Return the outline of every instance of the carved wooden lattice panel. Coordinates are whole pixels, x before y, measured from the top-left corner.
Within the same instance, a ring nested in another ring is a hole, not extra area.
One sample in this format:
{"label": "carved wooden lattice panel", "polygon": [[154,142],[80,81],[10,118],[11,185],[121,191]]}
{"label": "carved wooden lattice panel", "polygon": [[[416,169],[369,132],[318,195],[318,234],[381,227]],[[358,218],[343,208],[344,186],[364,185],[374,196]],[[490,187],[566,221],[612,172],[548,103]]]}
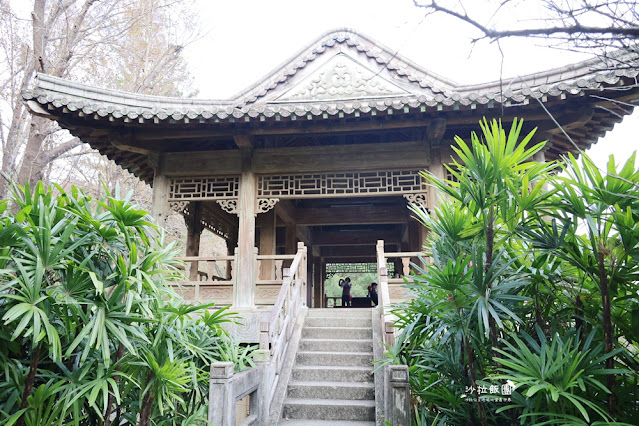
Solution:
{"label": "carved wooden lattice panel", "polygon": [[239,180],[239,176],[217,176],[213,177],[174,178],[170,178],[170,189],[169,200],[203,200],[208,199],[213,200],[238,198]]}
{"label": "carved wooden lattice panel", "polygon": [[[338,274],[343,275],[354,274],[373,273],[377,273],[377,263],[326,263],[326,279],[330,278],[334,275]],[[387,266],[388,273],[390,274],[394,273],[394,264],[390,263]]]}
{"label": "carved wooden lattice panel", "polygon": [[378,195],[421,192],[426,189],[418,170],[404,170],[402,171],[356,172],[338,173],[314,174],[264,175],[258,177],[258,196],[263,197],[296,198],[302,197],[345,196],[360,194]]}

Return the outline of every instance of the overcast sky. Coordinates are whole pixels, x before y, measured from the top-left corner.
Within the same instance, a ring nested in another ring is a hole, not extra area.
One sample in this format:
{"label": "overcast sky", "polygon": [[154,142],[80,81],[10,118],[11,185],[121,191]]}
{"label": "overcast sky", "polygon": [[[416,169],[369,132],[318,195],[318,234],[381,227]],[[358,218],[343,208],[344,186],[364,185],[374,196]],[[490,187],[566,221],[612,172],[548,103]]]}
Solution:
{"label": "overcast sky", "polygon": [[[501,43],[503,58],[496,43],[481,42],[473,46],[471,42],[472,33],[468,27],[457,21],[440,15],[425,17],[424,11],[413,6],[412,0],[325,0],[318,2],[299,0],[200,0],[200,18],[209,30],[206,36],[188,48],[187,57],[202,98],[228,98],[255,82],[327,31],[344,27],[353,29],[366,35],[425,68],[440,75],[460,83],[477,83],[498,80],[501,75],[507,79],[580,61],[588,56],[535,45],[531,40],[508,40]],[[635,113],[627,118],[595,146],[591,155],[603,165],[610,153],[615,153],[616,159],[624,158],[639,147],[639,114]],[[472,4],[485,11],[484,0],[472,0]]]}

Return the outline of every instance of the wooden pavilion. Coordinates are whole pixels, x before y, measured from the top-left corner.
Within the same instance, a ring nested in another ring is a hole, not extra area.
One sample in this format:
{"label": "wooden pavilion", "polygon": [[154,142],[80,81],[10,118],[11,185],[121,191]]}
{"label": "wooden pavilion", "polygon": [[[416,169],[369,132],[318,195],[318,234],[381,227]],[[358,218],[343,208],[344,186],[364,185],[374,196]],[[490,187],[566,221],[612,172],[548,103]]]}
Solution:
{"label": "wooden pavilion", "polygon": [[[516,117],[525,119],[525,132],[537,126],[536,139],[549,141],[539,161],[556,160],[562,154],[588,148],[632,111],[639,98],[637,68],[609,71],[593,60],[515,79],[474,85],[461,85],[430,72],[363,35],[349,30],[338,30],[325,34],[259,81],[229,100],[181,99],[142,95],[98,88],[42,74],[24,98],[33,114],[56,120],[64,128],[153,187],[153,215],[162,225],[171,210],[182,213],[188,228],[186,256],[190,281],[182,288],[185,298],[229,304],[246,316],[246,339],[255,340],[259,321],[277,300],[282,283],[282,268],[290,263],[302,242],[307,260],[307,306],[324,306],[324,278],[331,273],[364,270],[377,263],[376,242],[380,239],[397,273],[406,271],[408,258],[421,250],[426,233],[410,215],[406,204],[417,203],[432,209],[438,198],[423,183],[418,172],[427,170],[442,178],[451,152],[450,144],[454,135],[468,136],[482,117],[501,119],[506,124]],[[206,228],[227,240],[229,256],[199,257],[200,233]],[[403,298],[399,284],[390,290],[390,299]]]}

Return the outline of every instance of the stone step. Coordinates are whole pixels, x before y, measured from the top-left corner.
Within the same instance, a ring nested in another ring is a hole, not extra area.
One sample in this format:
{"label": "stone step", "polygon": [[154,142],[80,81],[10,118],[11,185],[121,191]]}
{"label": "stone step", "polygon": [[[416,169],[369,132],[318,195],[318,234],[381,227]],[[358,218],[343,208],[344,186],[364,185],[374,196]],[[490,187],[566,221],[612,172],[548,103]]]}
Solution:
{"label": "stone step", "polygon": [[376,423],[373,421],[345,421],[343,420],[339,422],[339,425],[337,425],[335,421],[331,420],[315,420],[303,419],[299,420],[297,419],[282,419],[278,424],[278,426],[329,426],[327,425],[335,426],[375,426]]}
{"label": "stone step", "polygon": [[372,318],[371,309],[367,308],[351,308],[353,309],[345,308],[314,308],[308,310],[307,314],[307,318],[346,318],[344,317],[353,318]]}
{"label": "stone step", "polygon": [[368,318],[350,317],[317,317],[307,318],[305,324],[306,327],[372,327],[372,319],[369,314]]}
{"label": "stone step", "polygon": [[372,339],[372,327],[304,327],[302,334],[302,338],[331,339],[346,339],[350,340],[357,339]]}
{"label": "stone step", "polygon": [[348,367],[340,365],[336,366],[306,366],[296,365],[292,371],[292,381],[312,381],[323,382],[327,381],[332,382],[339,381],[348,382],[373,383],[374,379],[373,372],[373,366],[361,367]]}
{"label": "stone step", "polygon": [[334,420],[342,420],[375,421],[375,400],[348,400],[314,399],[288,398],[284,401],[283,412],[283,418],[288,419]]}
{"label": "stone step", "polygon": [[303,382],[291,381],[289,383],[287,397],[292,398],[321,399],[356,400],[375,400],[374,383],[363,383],[353,382],[351,383],[342,381],[336,382]]}
{"label": "stone step", "polygon": [[321,352],[297,351],[296,364],[301,365],[326,366],[358,366],[363,367],[372,366],[373,357],[373,353],[351,352]]}
{"label": "stone step", "polygon": [[347,340],[341,339],[316,339],[307,338],[299,340],[300,342],[298,350],[303,351],[334,352],[373,352],[373,344],[372,340],[366,339],[352,339]]}

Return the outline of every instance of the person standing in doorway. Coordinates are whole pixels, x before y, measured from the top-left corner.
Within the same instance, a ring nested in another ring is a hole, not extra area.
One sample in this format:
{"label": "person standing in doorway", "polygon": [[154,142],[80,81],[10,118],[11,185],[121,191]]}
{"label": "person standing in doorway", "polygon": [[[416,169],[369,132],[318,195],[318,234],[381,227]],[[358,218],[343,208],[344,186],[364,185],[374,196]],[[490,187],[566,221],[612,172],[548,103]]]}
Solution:
{"label": "person standing in doorway", "polygon": [[342,307],[350,307],[351,305],[351,298],[350,291],[352,286],[350,277],[345,278],[347,279],[341,280],[340,278],[339,285],[341,288],[342,286]]}
{"label": "person standing in doorway", "polygon": [[378,287],[377,283],[373,282],[370,287],[369,296],[370,298],[372,303],[376,306],[378,305],[378,296],[377,287]]}

